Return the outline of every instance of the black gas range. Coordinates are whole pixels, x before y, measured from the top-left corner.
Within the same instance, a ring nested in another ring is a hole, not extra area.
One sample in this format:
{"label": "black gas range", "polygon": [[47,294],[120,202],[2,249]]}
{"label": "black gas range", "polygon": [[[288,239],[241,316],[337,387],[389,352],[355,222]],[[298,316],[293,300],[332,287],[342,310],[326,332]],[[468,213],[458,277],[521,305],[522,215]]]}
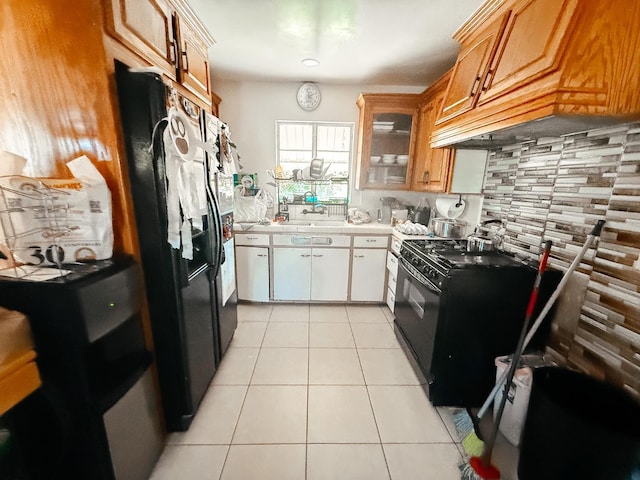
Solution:
{"label": "black gas range", "polygon": [[[526,307],[535,277],[536,269],[505,252],[484,252],[480,254],[466,251],[466,240],[405,240],[401,248],[396,290],[395,319],[396,329],[405,339],[427,381],[426,392],[434,405],[465,406],[469,407],[481,405],[495,382],[495,358],[514,352],[525,314]],[[539,310],[559,279],[559,275],[546,276],[541,287]],[[542,348],[549,330],[542,328],[531,344],[532,348]]]}
{"label": "black gas range", "polygon": [[444,280],[450,271],[454,269],[470,268],[479,269],[486,268],[521,267],[527,264],[508,253],[495,251],[489,252],[467,252],[467,241],[460,239],[435,240],[426,239],[412,240],[403,241],[400,256],[406,265],[419,275],[440,288]]}

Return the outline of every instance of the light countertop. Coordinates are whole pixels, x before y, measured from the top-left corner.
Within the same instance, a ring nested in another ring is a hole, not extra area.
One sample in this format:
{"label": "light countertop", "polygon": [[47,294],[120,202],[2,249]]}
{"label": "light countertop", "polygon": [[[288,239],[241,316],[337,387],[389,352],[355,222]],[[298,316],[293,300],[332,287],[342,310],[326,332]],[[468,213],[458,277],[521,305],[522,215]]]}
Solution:
{"label": "light countertop", "polygon": [[261,233],[337,233],[360,234],[377,234],[382,235],[387,234],[391,234],[394,230],[392,226],[388,224],[369,223],[356,225],[344,222],[319,222],[312,224],[281,223],[274,222],[266,225],[239,223],[234,223],[234,233],[242,233],[246,232]]}
{"label": "light countertop", "polygon": [[376,234],[378,235],[391,234],[402,241],[409,239],[442,239],[438,237],[433,237],[426,235],[413,235],[403,234],[390,225],[373,222],[360,224],[350,224],[345,221],[341,222],[324,222],[320,221],[314,224],[307,225],[286,222],[282,223],[273,222],[266,225],[242,223],[234,223],[234,233],[242,233],[246,232],[259,233],[333,233],[356,234]]}

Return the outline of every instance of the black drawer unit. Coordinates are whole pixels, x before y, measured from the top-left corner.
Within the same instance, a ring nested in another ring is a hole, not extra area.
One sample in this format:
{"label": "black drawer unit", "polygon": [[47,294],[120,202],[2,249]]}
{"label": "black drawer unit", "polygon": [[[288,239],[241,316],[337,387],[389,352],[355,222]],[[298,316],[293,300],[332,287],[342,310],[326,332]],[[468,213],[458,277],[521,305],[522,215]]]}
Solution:
{"label": "black drawer unit", "polygon": [[[37,354],[36,360],[42,380],[42,387],[3,417],[16,441],[17,452],[29,478],[56,478],[117,479],[110,451],[110,443],[119,440],[110,438],[103,417],[141,380],[151,363],[152,357],[145,347],[141,318],[143,284],[141,268],[128,256],[87,264],[64,266],[71,274],[57,279],[41,282],[0,279],[0,306],[25,313],[29,318]],[[157,446],[152,444],[152,450],[161,451],[160,429],[152,424],[140,429],[149,432],[157,432]],[[152,467],[156,457],[147,461]]]}

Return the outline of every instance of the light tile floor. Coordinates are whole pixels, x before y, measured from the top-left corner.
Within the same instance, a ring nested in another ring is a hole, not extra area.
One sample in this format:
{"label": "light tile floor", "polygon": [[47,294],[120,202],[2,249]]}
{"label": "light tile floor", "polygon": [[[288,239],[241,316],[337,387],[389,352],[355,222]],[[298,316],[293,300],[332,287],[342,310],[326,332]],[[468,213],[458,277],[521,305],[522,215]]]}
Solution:
{"label": "light tile floor", "polygon": [[416,374],[393,330],[393,316],[386,306],[253,304],[241,304],[238,308],[239,324],[231,344],[189,430],[169,435],[164,451],[152,475],[152,480],[287,480],[421,480],[456,480],[461,477],[457,467],[462,450],[445,409],[433,408],[423,390],[424,377]]}

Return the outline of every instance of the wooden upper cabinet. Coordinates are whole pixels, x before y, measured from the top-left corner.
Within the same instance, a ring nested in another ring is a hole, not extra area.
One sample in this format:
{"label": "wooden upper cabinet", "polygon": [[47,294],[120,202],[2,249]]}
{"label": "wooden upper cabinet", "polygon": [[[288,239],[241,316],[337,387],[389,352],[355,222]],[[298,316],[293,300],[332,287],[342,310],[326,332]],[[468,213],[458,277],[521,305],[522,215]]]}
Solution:
{"label": "wooden upper cabinet", "polygon": [[356,174],[355,185],[356,189],[409,190],[415,153],[415,142],[417,131],[418,106],[420,99],[420,94],[365,94],[358,97],[357,104],[360,110],[358,132],[356,159]]}
{"label": "wooden upper cabinet", "polygon": [[186,1],[180,0],[103,0],[105,7],[106,31],[131,51],[144,59],[151,65],[159,67],[170,79],[178,82],[207,104],[212,104],[209,74],[208,48],[215,43],[210,34],[202,25]]}
{"label": "wooden upper cabinet", "polygon": [[416,143],[416,153],[412,176],[411,190],[415,191],[438,192],[446,192],[450,177],[452,150],[445,148],[430,148],[430,138],[435,126],[436,119],[444,101],[445,91],[451,72],[449,72],[422,93],[423,99],[419,109],[418,126],[418,133]]}
{"label": "wooden upper cabinet", "polygon": [[126,46],[144,58],[151,64],[161,68],[171,79],[176,80],[176,48],[174,44],[173,8],[168,0],[105,0],[106,26],[108,32]]}
{"label": "wooden upper cabinet", "polygon": [[485,103],[506,92],[519,87],[537,77],[543,76],[557,69],[564,44],[563,39],[568,35],[570,22],[575,12],[578,0],[521,0],[514,5],[494,56],[480,91],[479,104]]}
{"label": "wooden upper cabinet", "polygon": [[507,15],[503,15],[488,25],[463,46],[453,70],[450,82],[436,123],[440,123],[463,113],[471,109],[475,106],[482,84],[485,79],[490,61],[495,51],[498,41],[506,23]]}
{"label": "wooden upper cabinet", "polygon": [[179,55],[179,81],[187,88],[202,98],[209,103],[211,103],[211,94],[209,72],[208,51],[208,47],[213,44],[212,40],[207,40],[208,33],[201,28],[197,27],[193,20],[189,20],[187,16],[179,13],[176,17],[176,30],[178,34]]}
{"label": "wooden upper cabinet", "polygon": [[461,50],[431,142],[433,148],[465,142],[475,146],[486,139],[491,142],[498,138],[503,143],[520,139],[561,135],[628,122],[640,119],[640,95],[636,80],[640,77],[640,29],[638,23],[640,4],[639,0],[486,0],[482,7],[453,35],[461,44]]}

